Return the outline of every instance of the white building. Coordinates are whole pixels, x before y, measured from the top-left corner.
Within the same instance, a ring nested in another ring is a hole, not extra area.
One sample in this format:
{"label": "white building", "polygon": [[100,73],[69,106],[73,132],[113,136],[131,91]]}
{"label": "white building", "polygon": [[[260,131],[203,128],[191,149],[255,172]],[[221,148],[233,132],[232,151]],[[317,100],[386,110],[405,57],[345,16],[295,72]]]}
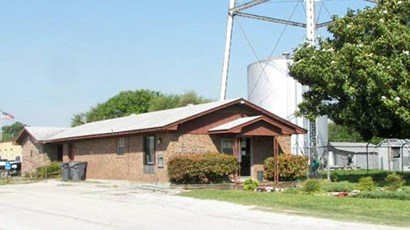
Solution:
{"label": "white building", "polygon": [[382,170],[393,171],[410,171],[410,139],[387,139],[379,143],[377,147],[378,151],[379,166],[378,168]]}

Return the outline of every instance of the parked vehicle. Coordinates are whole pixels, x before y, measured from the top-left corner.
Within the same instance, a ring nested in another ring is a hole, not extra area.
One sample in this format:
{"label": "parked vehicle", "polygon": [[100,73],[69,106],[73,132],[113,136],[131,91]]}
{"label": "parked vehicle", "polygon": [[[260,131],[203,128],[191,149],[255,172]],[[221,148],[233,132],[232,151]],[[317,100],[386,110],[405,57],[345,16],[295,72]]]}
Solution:
{"label": "parked vehicle", "polygon": [[[12,176],[17,176],[21,175],[21,162],[19,161],[9,161],[11,164],[11,168],[8,173]],[[5,167],[7,160],[2,159],[1,161],[0,159],[0,176],[2,177],[7,176],[7,172],[5,168]]]}

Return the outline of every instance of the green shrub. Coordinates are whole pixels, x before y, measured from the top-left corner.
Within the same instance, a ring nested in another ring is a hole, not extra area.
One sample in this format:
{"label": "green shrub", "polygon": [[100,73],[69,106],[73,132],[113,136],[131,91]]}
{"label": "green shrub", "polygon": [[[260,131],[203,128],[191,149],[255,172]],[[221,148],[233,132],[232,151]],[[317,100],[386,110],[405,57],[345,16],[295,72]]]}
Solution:
{"label": "green shrub", "polygon": [[386,189],[390,191],[396,191],[401,188],[405,184],[405,180],[399,175],[395,174],[397,173],[393,173],[386,176],[385,180],[387,184]]}
{"label": "green shrub", "polygon": [[[308,167],[308,158],[304,156],[293,155],[289,154],[282,154],[278,156],[279,166],[279,176],[281,180],[294,180],[298,177],[306,175]],[[274,169],[275,171],[274,157],[270,157],[264,160],[264,176],[269,180],[274,180]]]}
{"label": "green shrub", "polygon": [[310,194],[321,191],[321,182],[318,180],[312,179],[310,179],[306,181],[303,187],[303,191],[308,194]]}
{"label": "green shrub", "polygon": [[243,186],[244,190],[251,191],[253,191],[258,187],[259,183],[258,181],[251,178],[249,178],[244,181],[244,185]]}
{"label": "green shrub", "polygon": [[226,180],[228,176],[238,171],[239,167],[237,160],[234,156],[230,155],[223,154],[217,153],[207,153],[205,154],[182,154],[176,155],[171,157],[167,164],[168,171],[168,175],[171,181],[177,183],[217,183]]}
{"label": "green shrub", "polygon": [[347,181],[344,181],[340,182],[333,182],[325,183],[322,185],[322,189],[327,192],[352,192],[350,191],[354,190],[354,185],[350,183]]}
{"label": "green shrub", "polygon": [[359,182],[356,188],[361,191],[371,191],[375,190],[376,186],[375,182],[373,181],[372,177],[363,177],[359,179]]}
{"label": "green shrub", "polygon": [[61,174],[61,163],[59,162],[51,162],[49,165],[41,166],[37,168],[35,173],[35,177],[40,179],[41,178],[59,177]]}

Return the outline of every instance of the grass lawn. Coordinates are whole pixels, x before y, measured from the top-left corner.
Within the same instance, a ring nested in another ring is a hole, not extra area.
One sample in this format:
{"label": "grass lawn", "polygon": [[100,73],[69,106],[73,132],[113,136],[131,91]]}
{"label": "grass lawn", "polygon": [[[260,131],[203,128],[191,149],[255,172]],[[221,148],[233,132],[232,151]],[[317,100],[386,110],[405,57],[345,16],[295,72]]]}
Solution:
{"label": "grass lawn", "polygon": [[375,199],[344,198],[332,197],[324,195],[309,195],[297,194],[275,193],[262,193],[228,190],[195,190],[183,193],[182,192],[181,196],[191,197],[201,199],[207,199],[224,201],[246,205],[253,205],[273,211],[278,212],[308,216],[355,222],[364,222],[376,224],[391,225],[395,226],[410,227],[410,201]]}

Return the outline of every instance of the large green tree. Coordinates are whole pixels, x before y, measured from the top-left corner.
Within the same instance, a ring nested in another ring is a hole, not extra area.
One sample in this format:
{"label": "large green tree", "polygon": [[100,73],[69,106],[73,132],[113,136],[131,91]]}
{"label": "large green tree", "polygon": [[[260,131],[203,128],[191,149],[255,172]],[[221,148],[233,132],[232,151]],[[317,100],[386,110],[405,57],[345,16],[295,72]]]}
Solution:
{"label": "large green tree", "polygon": [[410,9],[410,1],[401,0],[383,0],[375,7],[357,11],[349,11],[345,17],[341,18],[335,17],[333,23],[328,28],[333,37],[324,40],[320,40],[317,46],[310,46],[306,44],[297,49],[294,56],[294,63],[290,68],[290,73],[293,77],[304,85],[309,86],[309,90],[304,95],[305,101],[299,106],[301,114],[311,118],[322,115],[326,115],[337,124],[355,129],[366,140],[370,140],[374,136],[389,138],[393,137],[402,138],[410,138]]}
{"label": "large green tree", "polygon": [[8,141],[12,140],[17,137],[18,134],[23,130],[25,126],[23,123],[19,122],[15,122],[9,126],[3,126],[2,129],[2,140],[0,141]]}
{"label": "large green tree", "polygon": [[137,90],[133,91],[123,91],[109,99],[106,102],[98,104],[87,112],[72,115],[71,126],[77,126],[88,122],[92,122],[107,119],[125,116],[132,114],[138,114],[147,112],[160,110],[185,106],[188,104],[197,104],[207,102],[211,100],[198,96],[195,92],[191,91],[181,95],[173,94],[164,94],[158,91],[144,90]]}
{"label": "large green tree", "polygon": [[149,108],[149,111],[155,111],[167,109],[180,107],[185,106],[189,104],[198,104],[208,102],[212,101],[211,100],[200,96],[195,92],[193,91],[189,91],[185,93],[180,95],[176,94],[173,94],[161,95],[153,99]]}

